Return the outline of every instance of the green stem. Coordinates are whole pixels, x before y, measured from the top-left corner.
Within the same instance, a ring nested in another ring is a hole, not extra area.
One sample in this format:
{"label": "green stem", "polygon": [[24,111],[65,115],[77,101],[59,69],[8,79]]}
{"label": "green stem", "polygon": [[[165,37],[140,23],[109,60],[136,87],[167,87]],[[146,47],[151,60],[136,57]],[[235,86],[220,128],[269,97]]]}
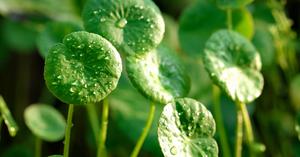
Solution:
{"label": "green stem", "polygon": [[241,157],[242,155],[242,148],[243,132],[243,119],[242,112],[239,107],[238,105],[237,108],[237,119],[236,134],[235,152],[235,157]]}
{"label": "green stem", "polygon": [[41,157],[42,147],[42,140],[38,137],[36,137],[35,146],[35,157]]}
{"label": "green stem", "polygon": [[69,107],[68,111],[67,124],[65,134],[64,149],[64,157],[69,157],[69,151],[70,143],[71,129],[73,124],[72,123],[73,113],[74,109],[74,105],[72,104],[70,104]]}
{"label": "green stem", "polygon": [[105,145],[107,133],[108,120],[109,110],[109,105],[108,100],[106,97],[103,101],[102,117],[101,122],[101,128],[99,136],[99,141],[98,148],[97,157],[103,157],[107,156],[106,154]]}
{"label": "green stem", "polygon": [[232,30],[232,10],[231,9],[227,9],[226,11],[227,15],[227,26],[228,30]]}
{"label": "green stem", "polygon": [[87,104],[87,109],[89,120],[91,124],[91,127],[94,134],[94,137],[97,144],[98,142],[98,133],[100,129],[99,125],[99,121],[97,113],[96,104]]}
{"label": "green stem", "polygon": [[251,122],[246,106],[246,104],[244,103],[238,103],[240,109],[242,113],[244,124],[246,135],[247,144],[248,144],[250,152],[250,156],[253,156],[253,150],[251,149],[253,144],[254,144],[254,138]]}
{"label": "green stem", "polygon": [[214,85],[213,86],[213,106],[215,114],[217,130],[220,137],[221,146],[222,150],[222,153],[224,157],[231,157],[231,154],[229,146],[227,137],[226,132],[223,121],[221,109],[220,96],[220,91],[218,87]]}
{"label": "green stem", "polygon": [[152,101],[151,103],[150,105],[150,109],[147,121],[142,133],[138,140],[138,141],[130,156],[131,157],[137,157],[144,142],[151,128],[153,121],[155,113],[155,105]]}

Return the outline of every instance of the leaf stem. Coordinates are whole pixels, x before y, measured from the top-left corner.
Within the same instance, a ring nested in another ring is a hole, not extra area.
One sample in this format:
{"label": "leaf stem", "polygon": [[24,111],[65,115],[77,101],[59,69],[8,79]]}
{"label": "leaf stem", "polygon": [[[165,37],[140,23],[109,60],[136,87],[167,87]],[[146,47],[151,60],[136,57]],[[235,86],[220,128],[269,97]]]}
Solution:
{"label": "leaf stem", "polygon": [[246,106],[246,104],[244,103],[239,103],[239,107],[242,113],[244,124],[246,135],[247,144],[248,144],[250,152],[250,156],[252,157],[253,155],[252,145],[254,144],[254,138],[251,122]]}
{"label": "leaf stem", "polygon": [[226,132],[222,118],[221,106],[220,99],[220,90],[217,86],[213,85],[213,106],[215,114],[216,120],[216,124],[218,133],[219,133],[222,150],[222,153],[224,157],[231,157],[231,154],[230,149],[228,144],[228,140]]}
{"label": "leaf stem", "polygon": [[87,104],[87,107],[86,108],[88,113],[89,121],[90,121],[92,130],[94,134],[95,142],[98,143],[98,133],[100,129],[99,125],[99,121],[97,113],[96,104]]}
{"label": "leaf stem", "polygon": [[74,110],[74,106],[75,105],[71,104],[69,106],[68,112],[67,123],[65,135],[64,148],[64,157],[69,157],[69,151],[70,143],[71,129],[73,124],[72,123],[73,114]]}
{"label": "leaf stem", "polygon": [[11,114],[11,113],[4,100],[2,96],[0,94],[0,114],[2,117],[8,129],[10,136],[14,137],[17,133],[19,129],[19,128]]}
{"label": "leaf stem", "polygon": [[97,157],[103,157],[107,156],[106,154],[105,145],[107,133],[108,120],[109,112],[109,105],[108,100],[106,97],[103,101],[102,117],[101,122],[101,126],[99,135],[99,139],[98,143],[99,141],[98,148]]}
{"label": "leaf stem", "polygon": [[38,137],[36,137],[35,142],[35,157],[41,157],[42,147],[42,140]]}
{"label": "leaf stem", "polygon": [[227,26],[228,30],[232,30],[232,10],[231,9],[227,9],[226,11],[227,15]]}
{"label": "leaf stem", "polygon": [[237,118],[236,135],[235,152],[235,157],[241,157],[242,155],[242,149],[243,133],[243,117],[242,112],[237,102],[236,106],[237,104]]}
{"label": "leaf stem", "polygon": [[151,128],[153,121],[155,113],[155,107],[156,107],[154,103],[152,101],[150,104],[150,109],[146,124],[141,135],[138,140],[138,141],[131,154],[130,157],[137,157],[144,142]]}

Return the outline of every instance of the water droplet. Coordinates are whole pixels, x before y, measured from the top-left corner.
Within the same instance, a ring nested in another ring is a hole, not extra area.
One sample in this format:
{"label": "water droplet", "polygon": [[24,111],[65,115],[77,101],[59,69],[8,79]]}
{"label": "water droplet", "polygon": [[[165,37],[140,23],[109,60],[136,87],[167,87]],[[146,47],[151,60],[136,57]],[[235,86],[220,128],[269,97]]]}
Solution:
{"label": "water droplet", "polygon": [[153,26],[151,23],[150,28],[154,28],[154,24]]}
{"label": "water droplet", "polygon": [[71,87],[70,90],[70,92],[74,93],[75,92],[75,88]]}
{"label": "water droplet", "polygon": [[96,15],[98,14],[98,11],[93,11],[93,14]]}
{"label": "water droplet", "polygon": [[118,20],[116,24],[116,26],[120,28],[124,28],[126,26],[127,22],[128,21],[124,18],[123,18],[119,20]]}
{"label": "water droplet", "polygon": [[172,155],[176,155],[177,154],[177,150],[175,146],[173,146],[172,148],[171,146],[170,152]]}
{"label": "water droplet", "polygon": [[102,17],[101,19],[100,17],[100,22],[105,22],[106,20],[106,19]]}

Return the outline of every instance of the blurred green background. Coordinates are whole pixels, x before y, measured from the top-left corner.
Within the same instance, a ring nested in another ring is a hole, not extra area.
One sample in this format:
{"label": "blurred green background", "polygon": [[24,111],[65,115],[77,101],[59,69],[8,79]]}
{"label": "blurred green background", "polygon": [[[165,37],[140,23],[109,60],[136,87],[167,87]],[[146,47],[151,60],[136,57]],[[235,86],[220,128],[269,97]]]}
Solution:
{"label": "blurred green background", "polygon": [[[80,14],[86,0],[0,0],[0,93],[7,103],[20,128],[19,132],[14,139],[9,136],[6,126],[2,126],[0,142],[0,157],[34,157],[34,137],[26,126],[23,117],[24,109],[31,104],[39,102],[52,105],[66,117],[68,106],[56,99],[46,88],[43,76],[44,54],[48,47],[39,43],[58,42],[67,34],[74,31],[83,29]],[[272,29],[279,25],[266,1],[258,0],[248,7],[254,19],[255,30],[252,41],[260,52],[263,63],[263,71],[265,82],[264,91],[260,98],[249,106],[249,108],[256,137],[259,141],[266,145],[266,151],[260,156],[273,157],[300,157],[300,143],[296,127],[300,124],[296,116],[300,114],[300,73],[299,69],[300,51],[300,42],[297,35],[300,31],[300,0],[287,0],[283,10],[286,15],[292,22],[289,28],[281,32],[280,36],[272,35]],[[142,96],[131,86],[125,73],[121,78],[117,89],[109,96],[110,108],[107,148],[110,156],[115,157],[128,157],[146,122],[150,102]],[[195,4],[197,0],[154,0],[161,10],[164,16],[166,24],[166,32],[164,42],[177,51],[188,68],[191,79],[192,87],[189,96],[202,102],[211,108],[212,98],[211,90],[212,84],[199,58],[187,53],[181,46],[178,34],[180,18],[186,9]],[[76,107],[71,140],[71,157],[88,157],[95,156],[96,148],[85,107]],[[234,146],[235,130],[235,106],[226,95],[222,94],[221,101],[223,118],[232,150]],[[157,122],[163,106],[159,105],[153,127],[140,153],[140,157],[158,157],[162,156],[157,137]],[[43,156],[62,153],[63,141],[53,143],[43,142]],[[282,53],[295,52],[294,57],[285,59],[280,56]],[[53,34],[53,38],[43,38],[43,34]],[[67,26],[64,30],[64,23],[73,23],[74,27]],[[201,21],[205,24],[210,21]],[[100,106],[98,109],[100,118]]]}

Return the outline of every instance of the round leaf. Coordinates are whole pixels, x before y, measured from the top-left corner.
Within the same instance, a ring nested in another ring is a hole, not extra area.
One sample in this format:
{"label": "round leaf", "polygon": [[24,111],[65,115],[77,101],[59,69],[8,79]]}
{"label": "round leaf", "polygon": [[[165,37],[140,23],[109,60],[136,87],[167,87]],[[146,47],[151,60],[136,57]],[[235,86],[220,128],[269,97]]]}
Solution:
{"label": "round leaf", "polygon": [[218,6],[223,9],[233,9],[242,8],[246,6],[246,5],[251,3],[252,2],[254,1],[252,0],[216,0]]}
{"label": "round leaf", "polygon": [[40,104],[36,104],[32,105],[27,108],[26,109],[24,113],[25,122],[28,127],[32,132],[34,135],[46,141],[54,142],[60,140],[64,137],[65,129],[66,122],[63,116],[56,110],[52,107],[48,105]]}
{"label": "round leaf", "polygon": [[126,0],[128,1],[120,0],[90,0],[86,5],[83,12],[83,19],[86,30],[96,33],[101,35],[113,43],[118,49],[130,54],[135,53],[140,53],[147,52],[153,49],[158,46],[162,39],[165,27],[164,26],[164,22],[161,14],[158,8],[152,1],[148,0]]}
{"label": "round leaf", "polygon": [[216,142],[213,138],[216,128],[215,122],[213,118],[211,113],[201,103],[189,98],[181,98],[172,103],[168,104],[165,106],[159,121],[158,134],[159,142],[165,157],[173,157],[204,156],[214,157],[218,157],[218,146]]}
{"label": "round leaf", "polygon": [[138,90],[145,96],[152,100],[160,103],[165,104],[171,101],[177,97],[182,97],[187,95],[190,86],[190,82],[183,65],[182,65],[180,60],[177,57],[174,52],[167,47],[160,45],[157,49],[149,52],[142,55],[138,55],[127,57],[126,62],[126,69],[129,77],[131,81]]}
{"label": "round leaf", "polygon": [[122,65],[120,55],[110,42],[96,34],[84,32],[76,32],[70,34],[65,37],[62,44],[58,44],[51,48],[46,59],[44,74],[47,86],[52,93],[62,101],[69,104],[75,104],[84,105],[90,103],[95,103],[100,101],[107,96],[110,92],[116,88],[122,69]]}
{"label": "round leaf", "polygon": [[[213,4],[207,1],[200,0],[195,4],[185,10],[180,18],[179,34],[179,38],[181,46],[183,50],[191,55],[198,56],[202,53],[206,42],[211,35],[216,31],[223,28],[226,28],[226,12],[218,8]],[[254,32],[254,28],[253,19],[250,12],[246,9],[238,9],[232,11],[233,17],[233,30],[237,31],[249,39],[253,38],[252,37]]]}
{"label": "round leaf", "polygon": [[239,34],[235,32],[224,30],[220,30],[212,35],[206,44],[204,52],[204,59],[203,61],[207,71],[215,84],[219,85],[233,100],[243,102],[245,103],[253,101],[255,99],[261,94],[263,86],[263,77],[260,71],[261,67],[261,63],[259,54],[254,47],[249,41]]}
{"label": "round leaf", "polygon": [[80,29],[80,27],[73,23],[67,22],[53,22],[47,24],[45,29],[38,35],[37,40],[37,46],[42,57],[46,57],[51,47],[52,47],[57,43],[61,43],[64,37],[64,36],[70,33],[81,30]]}

